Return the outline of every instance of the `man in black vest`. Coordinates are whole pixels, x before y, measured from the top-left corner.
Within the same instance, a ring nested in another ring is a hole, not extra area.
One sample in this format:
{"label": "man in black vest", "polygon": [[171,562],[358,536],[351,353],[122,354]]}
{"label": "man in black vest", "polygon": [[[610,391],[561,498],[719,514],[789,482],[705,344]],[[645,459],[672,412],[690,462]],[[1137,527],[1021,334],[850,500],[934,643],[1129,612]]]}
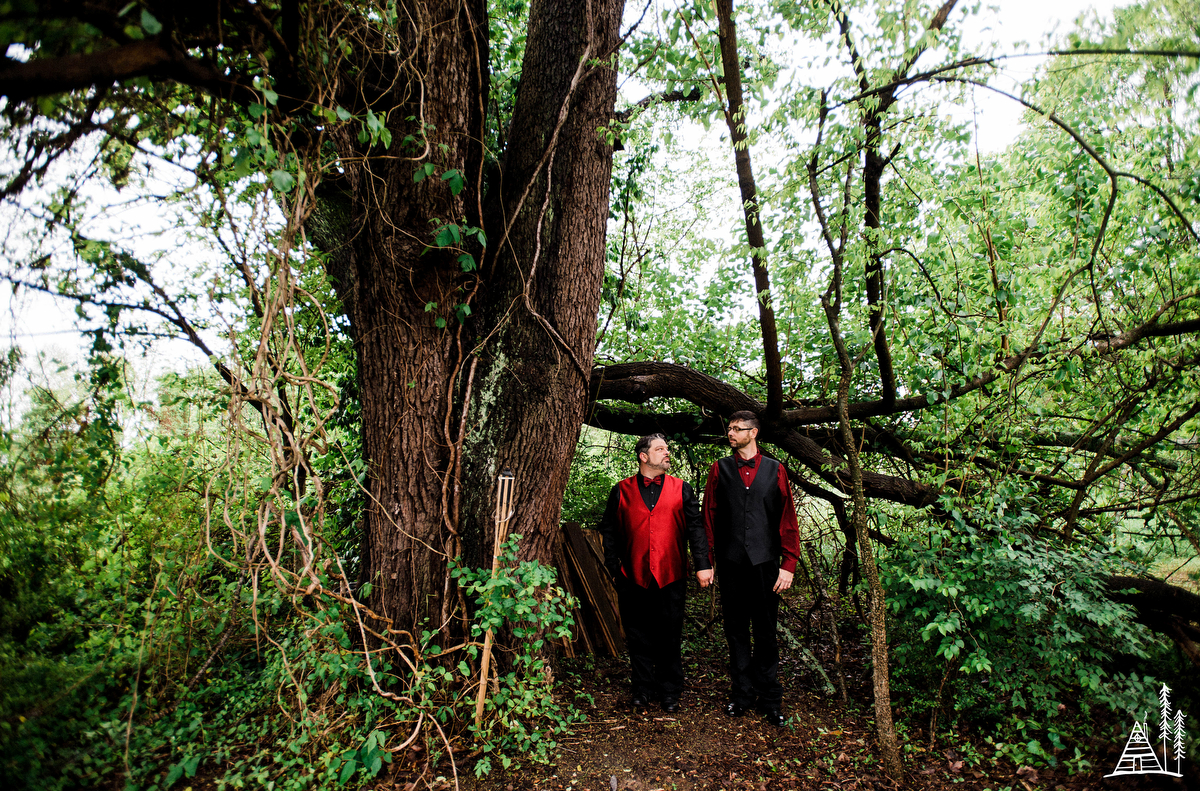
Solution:
{"label": "man in black vest", "polygon": [[776,630],[779,594],[790,587],[798,558],[798,523],[784,465],[760,453],[756,442],[760,424],[754,412],[740,411],[730,415],[727,434],[734,453],[713,463],[709,473],[703,508],[706,529],[718,574],[725,634],[729,646],[731,689],[725,712],[732,717],[742,716],[752,705],[773,725],[782,727],[786,720],[782,712],[782,688],[778,681],[778,650]]}

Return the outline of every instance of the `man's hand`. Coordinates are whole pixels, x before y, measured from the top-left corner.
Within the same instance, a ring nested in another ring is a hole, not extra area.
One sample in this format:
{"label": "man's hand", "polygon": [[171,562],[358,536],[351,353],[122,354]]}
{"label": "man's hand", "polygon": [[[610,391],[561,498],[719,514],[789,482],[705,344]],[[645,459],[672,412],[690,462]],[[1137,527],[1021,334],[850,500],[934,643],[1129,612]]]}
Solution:
{"label": "man's hand", "polygon": [[708,587],[712,583],[714,575],[714,571],[710,569],[696,571],[696,575],[700,586],[702,588]]}
{"label": "man's hand", "polygon": [[779,570],[777,579],[773,589],[774,593],[779,593],[791,587],[793,579],[793,573],[780,568]]}

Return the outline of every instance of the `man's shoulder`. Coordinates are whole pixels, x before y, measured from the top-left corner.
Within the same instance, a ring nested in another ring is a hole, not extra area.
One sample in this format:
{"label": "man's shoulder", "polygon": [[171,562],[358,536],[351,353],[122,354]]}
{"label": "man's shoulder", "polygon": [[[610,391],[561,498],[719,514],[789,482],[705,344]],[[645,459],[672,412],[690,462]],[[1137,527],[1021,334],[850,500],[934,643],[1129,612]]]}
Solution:
{"label": "man's shoulder", "polygon": [[619,493],[623,486],[627,486],[631,482],[636,482],[634,480],[636,476],[631,476],[615,483],[610,490],[610,496],[614,496]]}

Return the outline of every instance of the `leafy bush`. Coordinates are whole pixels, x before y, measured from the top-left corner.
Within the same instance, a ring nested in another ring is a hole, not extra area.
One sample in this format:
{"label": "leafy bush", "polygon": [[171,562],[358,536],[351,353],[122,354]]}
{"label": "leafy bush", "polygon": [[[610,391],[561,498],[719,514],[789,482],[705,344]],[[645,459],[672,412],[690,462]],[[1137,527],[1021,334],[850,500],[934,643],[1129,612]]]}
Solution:
{"label": "leafy bush", "polygon": [[[457,568],[455,574],[472,604],[473,620],[461,625],[467,639],[450,648],[436,629],[428,630],[403,651],[366,651],[351,599],[328,593],[347,590],[334,562],[324,566],[316,594],[283,588],[274,577],[224,562],[242,551],[219,521],[221,476],[230,474],[216,419],[224,406],[191,394],[186,379],[165,381],[151,434],[123,433],[119,416],[150,413],[124,396],[116,380],[82,377],[71,398],[35,390],[23,423],[0,434],[0,635],[0,788],[47,790],[121,785],[144,790],[181,787],[197,776],[219,788],[319,789],[361,784],[379,776],[396,753],[420,758],[414,771],[432,771],[451,745],[460,757],[472,741],[483,752],[476,771],[549,757],[559,735],[579,716],[555,700],[543,658],[544,641],[570,632],[572,604],[555,583],[554,569],[516,561],[516,535],[506,543],[498,572]],[[480,726],[473,726],[481,638],[488,627],[512,638],[517,650],[496,656],[497,686],[488,697]],[[348,496],[338,501],[346,513],[334,530],[353,520],[354,499]],[[237,472],[254,480],[253,460],[242,460]]]}
{"label": "leafy bush", "polygon": [[[1091,734],[1095,707],[1126,711],[1156,697],[1155,679],[1135,672],[1131,660],[1146,660],[1152,640],[1127,607],[1109,600],[1104,584],[1108,574],[1131,572],[1129,561],[1116,552],[1079,546],[1060,547],[1012,529],[1027,513],[1007,520],[1002,513],[983,529],[963,523],[960,510],[950,509],[959,519],[954,528],[938,527],[923,535],[910,535],[890,551],[880,567],[894,623],[892,629],[896,691],[908,700],[909,715],[936,719],[940,711],[947,712],[947,725],[968,721],[984,729],[1002,753],[1022,762],[1043,761],[1054,764],[1073,741]],[[1079,767],[1082,752],[1077,746],[1066,757]]]}
{"label": "leafy bush", "polygon": [[[533,561],[517,562],[518,535],[513,535],[503,544],[499,574],[493,577],[489,569],[455,568],[453,574],[466,594],[473,595],[476,606],[470,635],[477,640],[488,630],[506,630],[516,649],[507,657],[508,669],[499,679],[499,689],[485,701],[486,719],[471,729],[484,754],[476,765],[476,774],[489,773],[494,758],[506,769],[516,765],[519,756],[542,764],[550,761],[557,743],[554,738],[567,732],[571,724],[584,718],[570,707],[561,705],[552,695],[549,670],[545,664],[545,640],[570,638],[575,602],[556,585],[557,571]],[[457,715],[467,722],[472,712],[460,709]],[[472,658],[479,658],[474,645],[467,648]]]}

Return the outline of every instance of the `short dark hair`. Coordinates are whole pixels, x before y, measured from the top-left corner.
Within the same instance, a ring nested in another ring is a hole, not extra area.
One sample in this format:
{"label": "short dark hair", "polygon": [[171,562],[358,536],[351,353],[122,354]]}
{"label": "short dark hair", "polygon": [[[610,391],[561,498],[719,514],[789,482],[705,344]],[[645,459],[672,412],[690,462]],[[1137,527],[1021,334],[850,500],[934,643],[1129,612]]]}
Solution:
{"label": "short dark hair", "polygon": [[655,439],[660,439],[665,442],[668,438],[662,433],[654,433],[641,437],[635,445],[635,457],[640,464],[640,454],[647,453],[650,446]]}
{"label": "short dark hair", "polygon": [[760,422],[758,417],[754,412],[747,410],[739,410],[729,415],[728,422],[739,421],[745,423],[747,428],[760,429]]}

